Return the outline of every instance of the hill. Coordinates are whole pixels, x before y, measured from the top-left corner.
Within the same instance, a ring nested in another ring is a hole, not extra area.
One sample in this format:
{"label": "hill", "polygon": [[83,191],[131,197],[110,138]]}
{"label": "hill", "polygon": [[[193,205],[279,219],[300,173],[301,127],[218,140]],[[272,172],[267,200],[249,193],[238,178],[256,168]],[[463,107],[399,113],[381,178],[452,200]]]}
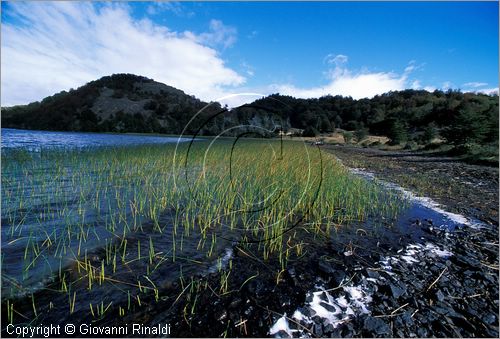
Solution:
{"label": "hill", "polygon": [[129,74],[114,74],[88,83],[82,87],[61,92],[37,102],[26,105],[2,108],[2,126],[16,128],[68,131],[159,132],[168,133],[180,133],[190,117],[207,104],[177,89],[141,76]]}
{"label": "hill", "polygon": [[[434,140],[439,139],[450,145],[457,154],[479,154],[498,157],[498,96],[450,91],[439,91],[407,90],[387,93],[368,99],[355,100],[349,97],[331,96],[309,99],[302,99],[276,94],[257,100],[253,103],[225,111],[217,102],[203,109],[208,104],[180,90],[145,77],[129,74],[114,74],[88,83],[82,87],[61,92],[37,102],[26,105],[2,108],[2,127],[46,130],[112,132],[147,132],[179,134],[187,127],[184,133],[199,133],[203,135],[215,135],[235,125],[249,125],[277,131],[303,130],[304,136],[314,136],[320,133],[330,133],[338,129],[346,130],[345,135],[346,139],[362,140],[369,134],[388,137],[392,144],[411,145],[429,145]],[[200,110],[197,119],[191,120]],[[233,130],[233,134],[242,132]]]}

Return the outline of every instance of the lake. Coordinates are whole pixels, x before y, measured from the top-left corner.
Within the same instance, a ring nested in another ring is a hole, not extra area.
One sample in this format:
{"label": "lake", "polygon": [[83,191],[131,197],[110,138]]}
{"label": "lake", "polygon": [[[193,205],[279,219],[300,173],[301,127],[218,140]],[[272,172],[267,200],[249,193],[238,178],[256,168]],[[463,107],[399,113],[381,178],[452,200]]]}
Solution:
{"label": "lake", "polygon": [[76,148],[99,147],[122,146],[146,144],[163,144],[189,141],[192,139],[186,138],[124,134],[96,133],[72,132],[65,132],[43,131],[1,128],[1,145],[2,149],[22,148],[31,151],[40,151],[41,149],[58,148]]}

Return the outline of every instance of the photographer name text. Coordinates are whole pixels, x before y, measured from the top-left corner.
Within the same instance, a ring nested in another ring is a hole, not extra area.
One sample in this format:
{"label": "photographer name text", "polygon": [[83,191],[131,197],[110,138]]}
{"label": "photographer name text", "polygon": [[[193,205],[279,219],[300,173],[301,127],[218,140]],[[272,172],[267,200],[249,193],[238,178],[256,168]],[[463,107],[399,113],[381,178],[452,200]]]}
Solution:
{"label": "photographer name text", "polygon": [[160,324],[152,326],[141,324],[128,324],[117,326],[100,326],[88,324],[81,324],[77,326],[69,323],[65,325],[53,325],[25,326],[7,325],[6,329],[8,334],[24,338],[43,337],[48,338],[48,337],[69,335],[92,336],[92,337],[106,335],[138,335],[145,336],[170,335],[170,324]]}

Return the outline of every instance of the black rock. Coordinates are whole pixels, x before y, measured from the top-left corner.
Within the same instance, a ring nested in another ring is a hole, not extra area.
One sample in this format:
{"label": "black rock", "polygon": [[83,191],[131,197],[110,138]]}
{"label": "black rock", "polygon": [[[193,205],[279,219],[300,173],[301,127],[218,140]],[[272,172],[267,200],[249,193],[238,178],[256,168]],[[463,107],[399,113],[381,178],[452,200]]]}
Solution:
{"label": "black rock", "polygon": [[391,292],[393,297],[397,299],[398,298],[402,295],[406,293],[406,289],[399,287],[393,284],[390,284],[390,286]]}
{"label": "black rock", "polygon": [[245,315],[248,316],[252,313],[254,309],[253,306],[249,306],[244,312]]}
{"label": "black rock", "polygon": [[424,338],[428,337],[428,333],[427,329],[423,328],[424,327],[420,327],[417,329],[417,333],[418,337]]}
{"label": "black rock", "polygon": [[331,277],[333,282],[338,286],[340,285],[345,278],[346,276],[345,272],[341,270],[338,270],[334,272]]}
{"label": "black rock", "polygon": [[318,295],[319,299],[326,302],[328,301],[328,298],[326,292],[323,291],[322,293]]}
{"label": "black rock", "polygon": [[414,286],[416,290],[422,290],[423,288],[423,284],[417,279],[415,279],[410,282],[413,286]]}
{"label": "black rock", "polygon": [[330,275],[336,272],[336,270],[337,270],[335,265],[324,260],[320,260],[318,264],[318,267],[321,272],[327,275]]}
{"label": "black rock", "polygon": [[323,335],[322,325],[320,324],[315,324],[314,327],[314,332],[317,337],[322,337]]}
{"label": "black rock", "polygon": [[445,297],[443,293],[442,294],[441,290],[439,290],[436,292],[436,296],[437,300],[442,301],[446,298]]}
{"label": "black rock", "polygon": [[335,312],[335,307],[331,305],[324,302],[320,302],[320,305],[326,309],[327,311],[331,312]]}
{"label": "black rock", "polygon": [[409,311],[408,311],[401,315],[401,318],[403,322],[404,322],[406,326],[412,326],[414,324],[413,320]]}
{"label": "black rock", "polygon": [[497,316],[496,318],[495,314],[490,313],[483,317],[483,321],[488,324],[494,324],[492,323],[496,322]]}
{"label": "black rock", "polygon": [[287,332],[283,330],[281,330],[275,334],[275,338],[289,338],[289,336]]}
{"label": "black rock", "polygon": [[344,328],[342,330],[342,337],[346,338],[350,338],[356,335],[356,333],[355,331],[352,323],[348,323],[346,327],[345,325]]}
{"label": "black rock", "polygon": [[235,309],[239,307],[238,306],[242,303],[242,299],[238,298],[236,298],[229,304],[229,308],[231,309]]}
{"label": "black rock", "polygon": [[380,278],[380,274],[376,271],[372,271],[374,270],[367,269],[366,271],[369,277],[371,278],[378,279]]}
{"label": "black rock", "polygon": [[388,325],[380,318],[377,318],[369,316],[365,318],[364,323],[364,330],[368,332],[369,333],[379,335],[384,335],[388,336],[390,333],[390,329]]}
{"label": "black rock", "polygon": [[330,334],[330,338],[339,338],[343,337],[340,329],[338,328],[336,328],[329,332]]}
{"label": "black rock", "polygon": [[332,324],[328,323],[327,325],[323,324],[323,334],[324,336],[331,335],[335,330],[335,329]]}

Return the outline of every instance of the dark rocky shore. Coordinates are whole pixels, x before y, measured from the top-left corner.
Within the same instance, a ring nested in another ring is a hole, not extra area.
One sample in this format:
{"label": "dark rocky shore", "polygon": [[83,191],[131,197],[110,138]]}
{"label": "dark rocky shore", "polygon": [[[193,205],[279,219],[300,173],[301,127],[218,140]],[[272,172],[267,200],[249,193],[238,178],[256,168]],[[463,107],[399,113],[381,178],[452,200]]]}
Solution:
{"label": "dark rocky shore", "polygon": [[465,163],[456,158],[441,156],[431,156],[427,154],[401,150],[397,151],[386,151],[373,148],[364,148],[351,146],[333,145],[323,146],[326,151],[333,153],[344,162],[347,167],[361,167],[376,174],[379,178],[396,183],[408,189],[419,193],[424,196],[430,197],[445,206],[452,212],[456,212],[479,219],[493,225],[498,225],[499,189],[499,171],[498,167],[485,166]]}

